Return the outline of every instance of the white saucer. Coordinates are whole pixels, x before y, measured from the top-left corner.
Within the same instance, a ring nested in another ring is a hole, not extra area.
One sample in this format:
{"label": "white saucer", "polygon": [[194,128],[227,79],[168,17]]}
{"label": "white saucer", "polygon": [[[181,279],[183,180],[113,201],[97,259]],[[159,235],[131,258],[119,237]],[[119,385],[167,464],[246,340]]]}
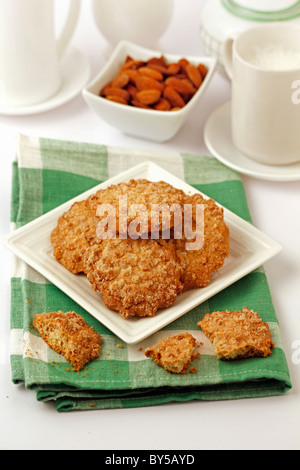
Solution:
{"label": "white saucer", "polygon": [[207,122],[204,131],[204,137],[207,148],[215,157],[225,165],[238,172],[244,174],[260,179],[274,181],[296,181],[300,180],[300,163],[283,166],[272,166],[261,164],[250,159],[235,147],[232,140],[231,125],[231,101],[214,111]]}
{"label": "white saucer", "polygon": [[86,57],[78,50],[71,47],[67,52],[61,63],[62,86],[60,90],[57,94],[46,101],[35,105],[18,107],[8,107],[0,106],[0,114],[10,116],[20,116],[36,114],[46,112],[56,108],[64,104],[72,99],[81,92],[82,88],[87,84],[90,76],[90,65]]}

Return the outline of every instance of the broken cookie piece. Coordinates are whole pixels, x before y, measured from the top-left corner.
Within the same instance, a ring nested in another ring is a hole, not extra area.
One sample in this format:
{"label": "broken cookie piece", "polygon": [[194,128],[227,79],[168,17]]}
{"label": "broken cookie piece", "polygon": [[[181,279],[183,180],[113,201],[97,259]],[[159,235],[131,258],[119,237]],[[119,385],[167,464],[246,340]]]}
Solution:
{"label": "broken cookie piece", "polygon": [[213,344],[218,358],[225,361],[245,358],[260,357],[267,357],[272,353],[271,349],[274,348],[270,330],[268,324],[262,321],[257,313],[244,307],[241,311],[230,312],[230,311],[215,312],[205,315],[202,321],[198,322],[198,325]]}
{"label": "broken cookie piece", "polygon": [[155,346],[145,350],[145,356],[153,359],[155,363],[164,368],[166,371],[179,374],[185,374],[193,359],[195,357],[194,352],[196,344],[196,340],[190,333],[183,333],[172,337],[168,337],[162,340]]}
{"label": "broken cookie piece", "polygon": [[54,312],[36,314],[34,319],[33,326],[48,345],[52,349],[59,354],[63,355],[67,361],[71,363],[74,371],[79,371],[88,363],[99,357],[101,348],[102,337],[88,325],[82,317],[74,312],[65,312],[60,311]]}

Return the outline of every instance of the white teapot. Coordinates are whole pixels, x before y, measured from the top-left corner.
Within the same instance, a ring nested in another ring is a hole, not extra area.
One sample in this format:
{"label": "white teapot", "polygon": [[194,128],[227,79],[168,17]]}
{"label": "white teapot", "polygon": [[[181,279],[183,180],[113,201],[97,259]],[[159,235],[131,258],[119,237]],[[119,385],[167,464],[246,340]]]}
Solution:
{"label": "white teapot", "polygon": [[115,46],[121,40],[128,40],[136,43],[139,45],[146,47],[156,48],[159,40],[169,26],[173,12],[173,0],[93,0],[93,11],[96,24],[101,33],[107,40],[111,46]]}
{"label": "white teapot", "polygon": [[43,102],[56,94],[59,90],[63,81],[59,64],[65,54],[75,30],[80,15],[81,0],[69,0],[69,13],[62,32],[58,40],[55,36],[55,0],[0,0],[0,107],[9,107],[28,106]]}
{"label": "white teapot", "polygon": [[201,40],[204,53],[217,58],[221,69],[224,71],[223,56],[223,46],[228,37],[237,32],[242,32],[260,24],[281,21],[300,22],[300,4],[299,0],[208,0],[203,10],[201,21]]}

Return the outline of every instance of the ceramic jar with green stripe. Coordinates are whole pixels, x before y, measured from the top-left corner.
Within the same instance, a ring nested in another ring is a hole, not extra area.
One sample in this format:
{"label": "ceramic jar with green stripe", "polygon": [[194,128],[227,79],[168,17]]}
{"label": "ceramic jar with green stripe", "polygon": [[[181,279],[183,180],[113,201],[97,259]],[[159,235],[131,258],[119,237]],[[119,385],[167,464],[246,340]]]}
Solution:
{"label": "ceramic jar with green stripe", "polygon": [[242,32],[256,25],[264,23],[289,21],[290,22],[298,22],[300,27],[300,0],[291,0],[208,0],[206,5],[203,10],[201,21],[201,41],[203,50],[206,55],[216,57],[222,71],[224,70],[222,54],[224,42],[232,33],[238,32]]}

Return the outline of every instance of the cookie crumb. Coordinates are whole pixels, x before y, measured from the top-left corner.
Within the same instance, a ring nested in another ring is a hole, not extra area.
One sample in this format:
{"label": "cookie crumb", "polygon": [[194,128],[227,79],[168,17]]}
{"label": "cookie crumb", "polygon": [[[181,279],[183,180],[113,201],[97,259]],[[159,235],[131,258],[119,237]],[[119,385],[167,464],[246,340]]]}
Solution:
{"label": "cookie crumb", "polygon": [[196,339],[189,333],[183,333],[172,337],[168,337],[162,340],[154,347],[146,349],[145,353],[146,357],[151,357],[157,365],[163,367],[166,371],[179,374],[185,374],[192,361],[196,343]]}

